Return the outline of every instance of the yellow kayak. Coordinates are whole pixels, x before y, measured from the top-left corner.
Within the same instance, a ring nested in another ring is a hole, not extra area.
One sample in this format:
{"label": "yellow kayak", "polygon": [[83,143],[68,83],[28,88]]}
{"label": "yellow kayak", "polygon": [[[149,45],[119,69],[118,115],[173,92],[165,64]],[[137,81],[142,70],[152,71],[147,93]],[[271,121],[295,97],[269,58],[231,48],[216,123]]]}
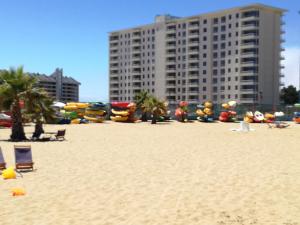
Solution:
{"label": "yellow kayak", "polygon": [[80,124],[80,119],[73,119],[71,122],[71,124]]}
{"label": "yellow kayak", "polygon": [[127,111],[117,111],[113,109],[112,108],[112,113],[117,116],[128,116],[129,114],[129,112]]}
{"label": "yellow kayak", "polygon": [[97,123],[101,123],[106,119],[103,117],[96,117],[98,118],[94,117],[84,116],[85,119],[90,121],[93,122]]}
{"label": "yellow kayak", "polygon": [[112,116],[109,118],[113,121],[118,122],[124,122],[128,120],[128,116]]}
{"label": "yellow kayak", "polygon": [[63,109],[71,111],[72,110],[76,110],[79,108],[75,105],[67,105],[63,107],[65,108]]}
{"label": "yellow kayak", "polygon": [[96,110],[98,111],[94,110],[88,110],[88,108],[85,112],[86,115],[94,115],[103,116],[106,112],[103,110]]}

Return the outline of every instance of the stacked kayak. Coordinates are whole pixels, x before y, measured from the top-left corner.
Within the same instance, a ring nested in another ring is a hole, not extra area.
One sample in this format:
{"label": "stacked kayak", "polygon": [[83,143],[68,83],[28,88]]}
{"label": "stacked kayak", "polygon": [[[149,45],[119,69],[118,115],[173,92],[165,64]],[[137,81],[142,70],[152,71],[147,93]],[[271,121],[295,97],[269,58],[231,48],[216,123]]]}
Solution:
{"label": "stacked kayak", "polygon": [[214,121],[213,114],[214,114],[213,109],[213,103],[211,101],[207,101],[202,104],[203,105],[198,105],[197,108],[196,114],[198,115],[197,120],[203,122],[212,122]]}
{"label": "stacked kayak", "polygon": [[136,107],[135,103],[123,102],[112,102],[111,105],[112,110],[111,108],[112,116],[109,118],[113,121],[118,122],[133,122],[135,121],[134,116],[134,112],[135,114]]}
{"label": "stacked kayak", "polygon": [[102,103],[92,103],[89,107],[85,109],[85,113],[84,118],[89,121],[92,122],[97,123],[101,123],[105,120],[106,112],[105,108],[106,106]]}
{"label": "stacked kayak", "polygon": [[[68,103],[64,106],[64,110],[62,110],[59,112],[63,115],[64,119],[65,120],[70,120],[70,123],[73,124],[79,124],[88,122],[84,119],[83,118],[85,114],[85,110],[90,106],[89,103],[82,103],[70,102],[72,103]],[[65,122],[67,122],[66,121],[62,121]]]}

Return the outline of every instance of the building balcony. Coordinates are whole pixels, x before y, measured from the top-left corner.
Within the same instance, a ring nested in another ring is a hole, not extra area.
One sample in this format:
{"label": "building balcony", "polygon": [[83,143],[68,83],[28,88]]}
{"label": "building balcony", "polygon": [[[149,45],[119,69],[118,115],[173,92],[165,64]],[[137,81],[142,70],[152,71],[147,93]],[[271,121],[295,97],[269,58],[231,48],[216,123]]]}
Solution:
{"label": "building balcony", "polygon": [[113,63],[115,64],[110,64],[110,68],[113,69],[118,69],[119,68],[119,64],[117,63]]}
{"label": "building balcony", "polygon": [[167,27],[166,34],[175,34],[176,32],[176,27],[172,28],[170,28],[168,29]]}
{"label": "building balcony", "polygon": [[167,35],[166,38],[167,42],[168,41],[176,40],[176,35]]}
{"label": "building balcony", "polygon": [[132,63],[132,68],[140,68],[141,66],[141,64],[139,63]]}
{"label": "building balcony", "polygon": [[251,94],[259,92],[258,91],[258,90],[253,89],[255,88],[250,88],[246,89],[244,88],[242,89],[241,87],[240,92],[243,94]]}
{"label": "building balcony", "polygon": [[170,73],[172,74],[167,74],[166,76],[166,80],[172,80],[176,79],[176,74],[174,73]]}
{"label": "building balcony", "polygon": [[191,46],[199,46],[199,43],[201,42],[197,41],[192,41],[188,42],[188,45]]}
{"label": "building balcony", "polygon": [[256,48],[260,45],[257,43],[242,43],[240,47],[242,48],[240,49],[252,48]]}
{"label": "building balcony", "polygon": [[242,17],[241,20],[242,22],[249,21],[258,21],[259,20],[259,16],[257,16],[253,15],[253,16],[246,17]]}
{"label": "building balcony", "polygon": [[258,57],[258,52],[242,52],[241,55],[242,57],[246,57],[253,58]]}
{"label": "building balcony", "polygon": [[243,104],[253,104],[258,102],[257,99],[251,98],[240,98],[240,103]]}
{"label": "building balcony", "polygon": [[139,47],[133,47],[132,49],[132,53],[140,53],[141,52],[141,48]]}
{"label": "building balcony", "polygon": [[119,87],[120,86],[110,86],[110,90],[113,92],[118,93]]}
{"label": "building balcony", "polygon": [[110,51],[110,56],[114,57],[119,55],[118,52],[118,50],[113,50],[115,51]]}
{"label": "building balcony", "polygon": [[120,95],[117,93],[110,93],[110,97],[118,97]]}
{"label": "building balcony", "polygon": [[199,49],[197,48],[193,49],[189,49],[188,52],[189,55],[194,54],[198,54],[199,53]]}
{"label": "building balcony", "polygon": [[199,85],[199,83],[197,82],[190,82],[189,84],[188,82],[188,87],[198,87]]}
{"label": "building balcony", "polygon": [[259,25],[257,24],[249,24],[245,25],[242,25],[241,27],[243,31],[245,30],[249,30],[258,29],[259,27]]}
{"label": "building balcony", "polygon": [[141,45],[141,41],[132,41],[131,45],[132,47],[136,47]]}
{"label": "building balcony", "polygon": [[115,64],[119,62],[119,61],[118,57],[111,57],[110,60],[110,64]]}
{"label": "building balcony", "polygon": [[199,62],[199,57],[191,57],[187,60],[190,62]]}
{"label": "building balcony", "polygon": [[253,77],[253,79],[243,79],[243,77],[240,81],[241,84],[248,85],[254,85],[258,84],[257,77]]}
{"label": "building balcony", "polygon": [[117,44],[111,44],[110,47],[111,51],[112,50],[118,49],[119,45]]}
{"label": "building balcony", "polygon": [[166,91],[166,96],[176,96],[176,91]]}
{"label": "building balcony", "polygon": [[199,74],[197,73],[189,73],[188,78],[194,78],[198,79],[199,78]]}
{"label": "building balcony", "polygon": [[167,67],[166,70],[167,74],[168,73],[176,72],[176,68],[173,68]]}
{"label": "building balcony", "polygon": [[166,85],[167,88],[172,87],[176,87],[176,83],[175,82],[169,83],[171,82],[167,82]]}
{"label": "building balcony", "polygon": [[118,37],[117,39],[110,39],[109,43],[110,41],[110,44],[117,44],[119,41]]}
{"label": "building balcony", "polygon": [[141,81],[141,77],[140,72],[138,75],[134,75],[133,74],[132,79],[133,83],[135,81]]}
{"label": "building balcony", "polygon": [[280,82],[279,84],[281,87],[285,86],[285,83],[284,82]]}
{"label": "building balcony", "polygon": [[242,41],[244,39],[254,39],[259,37],[259,34],[257,33],[249,33],[247,34],[242,34],[241,37]]}
{"label": "building balcony", "polygon": [[195,38],[199,37],[199,32],[190,32],[188,35],[189,38]]}
{"label": "building balcony", "polygon": [[119,83],[119,79],[117,78],[118,79],[113,78],[115,79],[110,79],[110,84],[118,84]]}
{"label": "building balcony", "polygon": [[244,67],[257,67],[258,66],[258,62],[252,61],[249,61],[245,62],[241,62],[241,66]]}
{"label": "building balcony", "polygon": [[176,65],[176,60],[167,60],[166,63],[166,65]]}
{"label": "building balcony", "polygon": [[176,55],[176,51],[166,51],[166,55],[168,56],[172,56]]}
{"label": "building balcony", "polygon": [[199,71],[199,66],[189,66],[188,69],[190,71]]}
{"label": "building balcony", "polygon": [[176,49],[176,44],[167,44],[166,47],[166,49]]}

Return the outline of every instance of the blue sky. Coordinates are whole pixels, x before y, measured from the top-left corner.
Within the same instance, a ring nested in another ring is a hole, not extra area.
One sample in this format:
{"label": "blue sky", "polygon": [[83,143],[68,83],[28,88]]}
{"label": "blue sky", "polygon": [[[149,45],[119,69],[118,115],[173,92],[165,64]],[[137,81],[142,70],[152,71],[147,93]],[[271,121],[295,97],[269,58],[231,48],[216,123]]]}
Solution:
{"label": "blue sky", "polygon": [[[81,100],[99,100],[106,101],[108,97],[108,32],[119,29],[145,24],[152,23],[156,14],[170,14],[178,16],[188,16],[253,3],[253,1],[243,0],[239,1],[217,0],[210,1],[198,0],[119,0],[112,1],[94,0],[11,0],[7,1],[1,0],[0,5],[1,10],[0,17],[0,68],[4,69],[13,66],[23,65],[26,71],[50,74],[58,67],[63,67],[65,75],[72,76],[81,82],[80,93]],[[284,46],[286,50],[285,54],[286,60],[284,64],[288,67],[284,71],[287,76],[285,82],[287,84],[292,83],[298,85],[298,59],[300,52],[300,16],[298,12],[300,8],[300,0],[266,0],[257,2],[283,8],[289,10],[284,18],[286,22],[284,29],[286,42]]]}

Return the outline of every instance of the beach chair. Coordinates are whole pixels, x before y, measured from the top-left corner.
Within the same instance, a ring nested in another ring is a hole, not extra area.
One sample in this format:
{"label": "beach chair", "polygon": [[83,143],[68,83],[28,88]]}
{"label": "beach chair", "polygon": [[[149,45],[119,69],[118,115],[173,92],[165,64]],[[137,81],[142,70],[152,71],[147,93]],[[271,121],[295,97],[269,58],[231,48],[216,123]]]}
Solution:
{"label": "beach chair", "polygon": [[3,156],[1,146],[0,149],[0,170],[2,170],[6,169],[6,164],[4,160],[4,157]]}
{"label": "beach chair", "polygon": [[32,157],[31,146],[25,146],[27,145],[21,146],[16,146],[16,145],[14,146],[15,154],[16,170],[33,170],[33,164]]}
{"label": "beach chair", "polygon": [[55,136],[56,140],[65,140],[65,136],[66,130],[65,129],[63,130],[58,130],[56,135]]}

